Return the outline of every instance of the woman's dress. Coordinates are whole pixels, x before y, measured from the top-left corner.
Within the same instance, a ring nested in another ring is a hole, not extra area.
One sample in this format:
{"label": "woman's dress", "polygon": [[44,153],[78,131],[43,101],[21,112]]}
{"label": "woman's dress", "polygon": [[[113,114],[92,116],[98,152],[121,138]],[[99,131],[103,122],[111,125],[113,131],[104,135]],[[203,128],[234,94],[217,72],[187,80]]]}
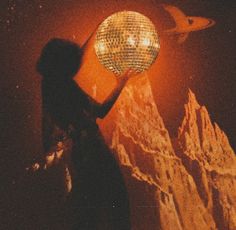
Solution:
{"label": "woman's dress", "polygon": [[[106,144],[96,122],[96,116],[99,105],[78,87],[73,80],[54,82],[48,82],[43,80],[42,88],[43,104],[43,109],[50,118],[49,120],[54,122],[57,126],[71,137],[73,141],[71,156],[73,169],[72,186],[72,190],[69,195],[67,203],[67,223],[69,223],[69,229],[93,229],[114,230],[112,229],[123,230],[130,229],[129,218],[129,207],[128,198],[124,183],[123,178],[118,165],[112,154]],[[45,123],[43,134],[45,150],[49,149],[52,142],[55,137],[50,136],[50,132],[51,128]]]}

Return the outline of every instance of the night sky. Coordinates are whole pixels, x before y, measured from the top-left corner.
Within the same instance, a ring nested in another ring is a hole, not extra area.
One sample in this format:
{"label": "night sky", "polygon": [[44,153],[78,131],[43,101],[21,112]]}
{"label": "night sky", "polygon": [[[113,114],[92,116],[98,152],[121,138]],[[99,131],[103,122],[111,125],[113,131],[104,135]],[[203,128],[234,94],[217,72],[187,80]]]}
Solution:
{"label": "night sky", "polygon": [[171,17],[158,6],[159,3],[173,4],[178,7],[188,16],[200,16],[214,19],[217,23],[214,27],[204,30],[190,33],[188,39],[182,44],[177,44],[177,37],[162,37],[160,58],[151,69],[149,76],[157,106],[171,135],[175,136],[183,115],[183,106],[186,101],[187,92],[190,87],[196,95],[199,103],[206,106],[213,121],[217,122],[226,133],[232,146],[236,149],[236,137],[235,133],[236,127],[236,86],[235,82],[236,70],[236,47],[235,43],[236,33],[236,5],[235,1],[213,1],[188,0],[184,1],[126,0],[69,0],[65,1],[59,0],[1,0],[0,5],[0,68],[1,84],[0,117],[1,131],[0,138],[1,142],[0,175],[5,178],[1,190],[10,183],[15,183],[14,179],[34,157],[42,153],[41,144],[41,108],[40,77],[35,70],[35,65],[41,49],[48,40],[53,37],[67,38],[78,43],[83,44],[99,23],[112,13],[121,10],[132,10],[141,12],[151,18],[155,25],[162,29],[173,27],[174,23]]}

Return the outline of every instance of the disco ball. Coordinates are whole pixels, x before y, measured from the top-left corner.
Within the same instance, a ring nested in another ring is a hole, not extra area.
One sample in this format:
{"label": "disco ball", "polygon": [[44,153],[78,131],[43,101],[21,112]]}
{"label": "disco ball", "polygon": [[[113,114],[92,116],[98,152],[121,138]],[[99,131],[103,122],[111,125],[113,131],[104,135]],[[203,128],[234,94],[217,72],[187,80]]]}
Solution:
{"label": "disco ball", "polygon": [[113,14],[103,21],[101,25],[98,28],[96,35],[94,48],[97,56],[99,60],[107,69],[112,71],[117,75],[122,73],[129,68],[130,68],[138,72],[141,72],[148,69],[155,60],[159,52],[160,48],[160,44],[158,35],[154,25],[149,18],[139,13],[131,11],[124,11]]}

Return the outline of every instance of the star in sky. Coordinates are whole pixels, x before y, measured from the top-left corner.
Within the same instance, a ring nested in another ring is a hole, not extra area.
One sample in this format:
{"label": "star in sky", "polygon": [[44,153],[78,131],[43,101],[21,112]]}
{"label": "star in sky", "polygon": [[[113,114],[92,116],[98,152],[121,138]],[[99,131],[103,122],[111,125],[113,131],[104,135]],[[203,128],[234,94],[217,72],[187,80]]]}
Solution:
{"label": "star in sky", "polygon": [[[42,11],[44,4],[42,0],[9,0],[6,5],[2,6],[2,14],[0,17],[0,23],[4,29],[5,29],[10,32],[13,28],[14,30],[14,25],[23,20],[27,18],[28,18],[28,16],[36,11],[39,12]],[[38,13],[34,16],[38,15]]]}

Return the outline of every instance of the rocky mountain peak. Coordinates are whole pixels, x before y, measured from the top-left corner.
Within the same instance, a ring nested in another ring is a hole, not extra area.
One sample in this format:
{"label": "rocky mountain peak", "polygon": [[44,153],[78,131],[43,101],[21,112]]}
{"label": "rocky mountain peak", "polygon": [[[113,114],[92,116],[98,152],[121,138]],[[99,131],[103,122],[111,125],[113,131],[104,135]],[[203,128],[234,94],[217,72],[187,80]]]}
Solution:
{"label": "rocky mountain peak", "polygon": [[158,111],[154,101],[151,88],[150,83],[147,76],[144,76],[138,79],[137,79],[126,86],[120,98],[117,103],[116,108],[116,129],[119,129],[122,134],[128,138],[132,139],[132,141],[141,147],[141,148],[150,153],[156,153],[160,152],[167,155],[174,155],[168,131],[165,127],[163,120]]}
{"label": "rocky mountain peak", "polygon": [[236,164],[234,152],[230,145],[227,137],[223,131],[219,127],[216,123],[212,123],[210,116],[205,106],[200,106],[193,92],[189,89],[188,97],[188,101],[185,107],[185,115],[181,126],[179,129],[178,138],[182,149],[191,159],[195,159],[199,160],[202,164],[208,167],[212,167],[219,170],[231,170],[229,169],[235,170],[232,167],[232,161]]}

